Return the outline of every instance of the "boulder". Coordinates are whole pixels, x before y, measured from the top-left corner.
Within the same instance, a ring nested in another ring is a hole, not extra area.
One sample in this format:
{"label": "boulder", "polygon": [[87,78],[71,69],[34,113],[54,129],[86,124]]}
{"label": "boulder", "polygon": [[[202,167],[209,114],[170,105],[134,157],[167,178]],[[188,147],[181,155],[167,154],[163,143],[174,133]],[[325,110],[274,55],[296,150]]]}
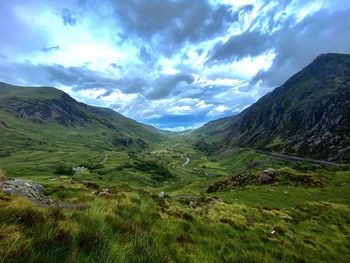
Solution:
{"label": "boulder", "polygon": [[112,189],[108,188],[105,189],[101,190],[103,191],[99,191],[95,192],[95,195],[102,197],[109,196],[113,195],[112,194]]}
{"label": "boulder", "polygon": [[272,182],[273,182],[273,178],[268,175],[264,173],[260,174],[257,180],[258,184],[268,184]]}
{"label": "boulder", "polygon": [[275,170],[271,168],[270,168],[263,170],[263,172],[262,173],[267,175],[271,177],[275,177]]}
{"label": "boulder", "polygon": [[273,182],[276,175],[275,170],[271,168],[267,169],[266,169],[259,175],[257,180],[258,184],[268,184]]}
{"label": "boulder", "polygon": [[165,197],[165,193],[163,191],[158,194],[159,198],[164,199]]}
{"label": "boulder", "polygon": [[7,179],[0,182],[0,189],[4,192],[10,195],[20,196],[29,199],[29,200],[42,206],[53,205],[54,203],[53,201],[46,196],[45,195],[45,191],[44,187],[38,184],[28,180],[20,179]]}

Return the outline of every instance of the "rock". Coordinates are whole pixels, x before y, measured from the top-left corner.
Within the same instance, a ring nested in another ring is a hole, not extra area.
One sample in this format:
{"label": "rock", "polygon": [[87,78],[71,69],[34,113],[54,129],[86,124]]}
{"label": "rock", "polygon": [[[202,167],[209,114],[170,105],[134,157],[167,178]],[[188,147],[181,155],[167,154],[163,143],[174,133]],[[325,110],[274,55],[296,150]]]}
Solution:
{"label": "rock", "polygon": [[239,174],[235,176],[234,176],[230,179],[225,181],[217,182],[210,186],[208,188],[206,192],[208,193],[212,193],[220,191],[228,191],[234,188],[241,189],[247,187],[247,185],[254,181],[255,179],[253,176],[244,174]]}
{"label": "rock", "polygon": [[223,202],[223,199],[215,197],[211,197],[209,198],[208,199],[209,203],[211,204],[215,204],[219,202]]}
{"label": "rock", "polygon": [[105,196],[110,196],[111,194],[107,192],[106,192],[102,191],[104,192],[100,192],[99,191],[98,196],[102,197]]}
{"label": "rock", "polygon": [[164,199],[165,197],[165,193],[163,191],[158,194],[159,198]]}
{"label": "rock", "polygon": [[271,177],[274,177],[275,175],[275,170],[271,168],[270,168],[263,170],[263,172],[262,173],[267,175]]}
{"label": "rock", "polygon": [[104,189],[103,188],[104,192],[106,192],[112,194],[112,189],[108,188]]}
{"label": "rock", "polygon": [[112,189],[108,188],[107,188],[105,189],[104,189],[101,191],[94,192],[94,194],[101,197],[106,196],[111,196],[112,194]]}
{"label": "rock", "polygon": [[273,178],[268,175],[268,174],[267,174],[264,173],[260,174],[257,180],[258,184],[268,184],[272,182],[273,182]]}
{"label": "rock", "polygon": [[95,183],[88,181],[80,181],[80,183],[81,183],[88,188],[95,189],[99,189],[99,185]]}
{"label": "rock", "polygon": [[271,168],[261,171],[263,172],[259,175],[259,176],[257,180],[258,184],[268,184],[273,182],[276,175],[275,170]]}
{"label": "rock", "polygon": [[189,204],[189,207],[193,209],[197,208],[196,207],[196,206],[195,202],[191,200]]}
{"label": "rock", "polygon": [[88,169],[82,166],[81,167],[79,166],[77,167],[73,167],[72,169],[74,172],[76,174],[87,170]]}
{"label": "rock", "polygon": [[7,179],[5,180],[0,182],[0,189],[6,193],[10,195],[19,196],[29,199],[29,200],[42,206],[52,205],[56,203],[46,196],[45,195],[45,188],[42,186],[38,184],[28,180],[20,179]]}

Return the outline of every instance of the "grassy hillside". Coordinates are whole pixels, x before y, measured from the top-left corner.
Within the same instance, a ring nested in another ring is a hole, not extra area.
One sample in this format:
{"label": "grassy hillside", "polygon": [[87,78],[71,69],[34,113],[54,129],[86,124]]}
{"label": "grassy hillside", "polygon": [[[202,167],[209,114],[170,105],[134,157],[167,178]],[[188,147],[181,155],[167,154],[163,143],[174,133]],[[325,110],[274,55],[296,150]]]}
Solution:
{"label": "grassy hillside", "polygon": [[28,87],[18,87],[6,84],[0,84],[0,130],[2,137],[0,143],[2,155],[10,154],[11,152],[25,148],[54,150],[58,147],[74,147],[87,148],[96,150],[129,149],[141,150],[150,147],[154,144],[164,140],[164,136],[154,128],[138,123],[119,114],[109,109],[94,107],[79,103],[63,92],[53,88],[45,87],[36,88]]}
{"label": "grassy hillside", "polygon": [[[166,144],[160,145],[153,151],[131,156],[124,152],[107,151],[104,156],[93,152],[74,151],[69,154],[58,151],[50,152],[21,152],[15,155],[0,159],[0,164],[7,176],[30,179],[44,185],[49,197],[66,206],[62,207],[39,207],[22,198],[9,196],[0,191],[0,262],[42,262],[255,262],[348,262],[350,247],[348,236],[350,232],[348,221],[350,216],[349,199],[350,174],[345,167],[330,168],[283,161],[249,150],[240,150],[212,157],[205,156],[182,143],[186,138],[174,137]],[[95,165],[105,160],[101,168],[87,170],[75,175],[63,176],[55,173],[54,164],[64,160],[76,165],[87,160]],[[283,177],[277,182],[260,186],[255,180],[265,168],[272,168]],[[207,194],[210,187],[234,180],[243,175],[253,178],[247,185],[234,185]],[[322,186],[315,187],[297,183],[303,178],[321,182]],[[101,196],[97,193],[107,189],[111,194]],[[184,155],[191,159],[185,167]],[[158,194],[165,193],[163,198]]]}

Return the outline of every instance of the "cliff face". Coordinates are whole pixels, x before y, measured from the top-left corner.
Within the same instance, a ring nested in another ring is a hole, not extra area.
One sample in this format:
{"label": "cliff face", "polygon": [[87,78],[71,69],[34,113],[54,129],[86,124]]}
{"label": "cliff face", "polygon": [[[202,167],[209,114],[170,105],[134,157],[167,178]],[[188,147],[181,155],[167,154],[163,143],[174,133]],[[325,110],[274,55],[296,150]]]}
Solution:
{"label": "cliff face", "polygon": [[308,66],[291,78],[284,84],[262,98],[237,116],[225,119],[225,124],[221,124],[222,129],[215,128],[215,123],[209,123],[202,128],[206,132],[205,137],[208,141],[213,141],[221,145],[235,145],[304,156],[333,161],[349,161],[350,131],[350,55],[332,54],[328,54],[320,56]]}

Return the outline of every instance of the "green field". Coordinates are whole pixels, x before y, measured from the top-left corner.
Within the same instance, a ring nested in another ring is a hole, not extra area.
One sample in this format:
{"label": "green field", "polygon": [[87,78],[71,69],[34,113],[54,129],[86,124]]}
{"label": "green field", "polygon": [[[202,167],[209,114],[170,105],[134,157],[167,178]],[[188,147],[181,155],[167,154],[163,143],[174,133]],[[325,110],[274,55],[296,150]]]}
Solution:
{"label": "green field", "polygon": [[[21,149],[0,158],[0,166],[7,177],[29,179],[44,185],[49,197],[61,203],[69,204],[69,208],[51,207],[40,207],[21,198],[0,193],[0,257],[2,262],[348,262],[350,258],[350,206],[350,172],[344,167],[325,167],[285,162],[251,150],[238,149],[222,155],[209,156],[192,148],[193,142],[190,136],[172,135],[168,140],[141,152],[100,150],[78,144],[49,146],[44,145]],[[238,174],[244,173],[254,178],[267,167],[297,176],[306,176],[322,182],[322,186],[314,187],[299,185],[287,180],[276,184],[259,185],[254,181],[244,187],[233,188],[208,194],[206,189],[215,183],[228,180]],[[92,168],[74,175],[57,173],[59,165],[69,168],[88,164]],[[108,196],[98,196],[94,194],[97,190],[85,186],[83,180],[97,184],[100,189],[110,188],[112,194]],[[161,199],[158,195],[163,191],[166,197]],[[190,159],[186,166],[186,158]]]}

